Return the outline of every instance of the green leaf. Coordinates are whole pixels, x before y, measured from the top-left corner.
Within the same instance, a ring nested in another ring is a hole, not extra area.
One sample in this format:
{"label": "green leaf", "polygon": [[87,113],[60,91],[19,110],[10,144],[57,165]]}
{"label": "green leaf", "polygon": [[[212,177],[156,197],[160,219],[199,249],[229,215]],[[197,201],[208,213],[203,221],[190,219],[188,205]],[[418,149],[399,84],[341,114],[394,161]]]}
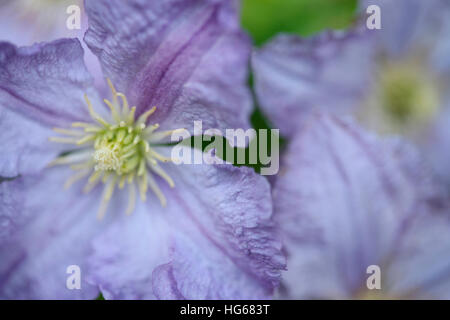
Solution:
{"label": "green leaf", "polygon": [[260,45],[278,33],[283,32],[298,34],[304,36],[310,35],[318,32],[324,29],[341,29],[346,27],[352,22],[357,5],[357,0],[243,0],[242,11],[242,25],[251,35],[256,45]]}

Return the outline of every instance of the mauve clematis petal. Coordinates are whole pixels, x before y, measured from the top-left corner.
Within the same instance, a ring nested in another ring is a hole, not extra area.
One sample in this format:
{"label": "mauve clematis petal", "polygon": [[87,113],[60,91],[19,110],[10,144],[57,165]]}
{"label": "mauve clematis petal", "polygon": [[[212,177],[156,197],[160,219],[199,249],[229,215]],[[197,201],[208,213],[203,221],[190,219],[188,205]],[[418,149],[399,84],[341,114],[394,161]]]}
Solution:
{"label": "mauve clematis petal", "polygon": [[60,147],[50,143],[47,138],[52,135],[51,129],[32,120],[30,120],[14,112],[4,108],[0,108],[0,143],[2,147],[2,152],[0,156],[0,177],[5,177],[12,178],[24,173],[37,172],[57,156],[62,151]]}
{"label": "mauve clematis petal", "polygon": [[424,8],[428,6],[427,2],[432,2],[436,0],[427,1],[415,0],[379,0],[377,1],[365,0],[360,3],[361,10],[365,13],[367,8],[371,5],[376,5],[380,7],[381,11],[381,30],[374,30],[373,32],[380,36],[381,41],[389,54],[394,56],[405,52],[418,32],[418,27],[424,17]]}
{"label": "mauve clematis petal", "polygon": [[429,159],[432,166],[439,178],[450,188],[450,165],[449,161],[450,157],[450,100],[444,107],[444,109],[436,123],[432,129],[432,133],[429,136],[424,148],[426,155]]}
{"label": "mauve clematis petal", "polygon": [[48,43],[43,43],[28,47],[18,48],[8,43],[0,43],[0,107],[8,109],[30,118],[40,123],[52,126],[66,126],[77,120],[86,120],[88,116],[86,105],[83,99],[84,93],[93,94],[92,87],[93,79],[84,66],[82,47],[77,39],[63,39]]}
{"label": "mauve clematis petal", "polygon": [[246,86],[247,78],[247,67],[250,50],[250,41],[238,28],[238,16],[233,1],[212,0],[128,1],[86,1],[86,10],[89,17],[90,26],[85,38],[86,43],[99,58],[106,75],[110,77],[119,90],[127,94],[133,104],[137,105],[138,114],[155,105],[158,109],[152,119],[156,120],[164,127],[176,128],[183,127],[191,129],[193,120],[203,120],[204,127],[231,128],[237,127],[244,128],[248,127],[248,117],[251,110],[251,98]]}
{"label": "mauve clematis petal", "polygon": [[170,228],[164,220],[165,210],[161,210],[158,200],[155,196],[149,198],[150,205],[138,202],[135,210],[130,217],[123,212],[113,217],[115,221],[97,237],[93,240],[93,253],[89,261],[89,274],[88,281],[93,284],[98,285],[105,299],[153,299],[152,280],[152,270],[165,261],[168,261],[168,239]]}
{"label": "mauve clematis petal", "polygon": [[[434,46],[431,59],[433,65],[435,69],[441,72],[445,72],[448,76],[450,73],[450,37],[448,36],[450,33],[450,2],[443,0],[441,2],[441,6],[436,8],[434,13],[437,17],[433,20],[438,25],[434,27],[436,31],[430,33],[436,35]],[[424,35],[429,37],[429,35]]]}
{"label": "mauve clematis petal", "polygon": [[[371,31],[378,36],[384,50],[384,54],[393,58],[397,58],[409,53],[410,49],[417,48],[438,46],[443,42],[448,42],[448,33],[445,32],[445,24],[448,24],[448,20],[450,16],[450,3],[446,0],[431,0],[427,1],[415,0],[381,0],[377,1],[367,0],[363,0],[360,5],[361,12],[365,13],[369,5],[376,5],[380,7],[381,11],[381,29]],[[364,18],[363,24],[366,23]]]}
{"label": "mauve clematis petal", "polygon": [[[289,270],[284,277],[285,298],[364,298],[376,293],[384,297],[410,297],[414,278],[418,283],[429,274],[409,265],[411,261],[433,264],[442,260],[439,253],[450,246],[450,220],[443,214],[449,212],[440,189],[432,182],[414,149],[398,140],[380,140],[351,123],[332,116],[316,114],[307,123],[304,129],[294,137],[284,158],[284,168],[274,186],[274,214],[285,240]],[[381,267],[382,289],[370,292],[366,289],[367,269],[371,265],[377,265]],[[435,237],[433,255],[425,245],[430,237]],[[404,273],[397,270],[399,265],[408,265]],[[424,290],[423,295],[431,294],[430,288],[418,288]]]}
{"label": "mauve clematis petal", "polygon": [[124,217],[95,240],[95,251],[91,261],[92,278],[91,282],[99,285],[106,298],[132,299],[137,298],[180,299],[246,299],[270,297],[279,280],[280,270],[284,268],[284,258],[280,250],[281,245],[274,235],[271,219],[271,202],[268,182],[248,168],[225,165],[180,165],[165,169],[174,180],[176,188],[172,189],[160,183],[167,200],[167,207],[162,208],[154,195],[148,199],[148,205],[142,205],[131,217]]}
{"label": "mauve clematis petal", "polygon": [[264,47],[254,53],[252,59],[255,81],[255,88],[258,101],[263,111],[270,119],[275,127],[282,129],[281,134],[287,136],[292,135],[311,109],[325,108],[329,111],[338,113],[347,112],[361,97],[369,84],[371,65],[371,48],[370,36],[364,32],[354,31],[349,33],[325,33],[313,38],[303,39],[296,36],[280,35]]}
{"label": "mauve clematis petal", "polygon": [[[65,190],[63,186],[65,181],[72,172],[69,168],[54,168],[45,170],[38,174],[30,174],[11,181],[5,181],[0,184],[0,220],[4,222],[0,227],[0,298],[7,299],[94,299],[98,294],[98,288],[89,284],[85,281],[86,265],[86,259],[90,250],[90,241],[110,220],[99,221],[95,218],[99,202],[99,190],[94,190],[88,195],[83,194],[81,190],[82,184],[74,185],[71,189]],[[78,265],[81,269],[81,290],[69,290],[66,286],[67,278],[71,275],[66,273],[70,265]]]}
{"label": "mauve clematis petal", "polygon": [[83,57],[83,51],[78,40],[65,39],[45,44],[39,44],[29,47],[18,48],[8,43],[0,43],[0,143],[4,147],[0,160],[0,176],[10,177],[29,172],[38,172],[49,159],[53,158],[62,149],[53,143],[47,141],[52,126],[70,127],[71,122],[87,119],[87,108],[83,99],[84,92],[92,97],[96,96],[91,87],[92,79],[84,66]]}

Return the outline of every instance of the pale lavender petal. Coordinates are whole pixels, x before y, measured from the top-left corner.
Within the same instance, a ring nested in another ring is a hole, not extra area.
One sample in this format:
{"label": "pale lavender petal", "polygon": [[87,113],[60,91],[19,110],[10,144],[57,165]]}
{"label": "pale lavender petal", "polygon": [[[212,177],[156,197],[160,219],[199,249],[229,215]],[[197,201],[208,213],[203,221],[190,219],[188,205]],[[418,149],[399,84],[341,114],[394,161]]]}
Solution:
{"label": "pale lavender petal", "polygon": [[[13,42],[19,45],[31,45],[36,42],[41,41],[52,41],[60,38],[79,37],[84,33],[83,27],[80,29],[69,29],[66,25],[69,16],[66,12],[67,8],[72,5],[76,5],[82,8],[82,0],[35,1],[25,0],[2,0],[0,3],[0,41],[6,41]],[[87,23],[87,18],[81,11],[81,23]]]}
{"label": "pale lavender petal", "polygon": [[280,250],[281,245],[275,237],[271,219],[271,206],[269,186],[266,180],[248,168],[239,168],[228,165],[171,165],[167,170],[176,183],[174,189],[165,186],[163,181],[157,180],[167,198],[167,207],[162,208],[156,196],[150,195],[147,206],[141,205],[132,216],[123,218],[95,241],[95,249],[91,263],[93,275],[90,282],[98,284],[107,298],[133,299],[138,298],[181,299],[253,299],[270,297],[279,280],[280,270],[284,268],[284,258]]}
{"label": "pale lavender petal", "polygon": [[[432,34],[436,36],[431,59],[433,65],[438,71],[442,72],[446,72],[447,75],[450,74],[450,36],[449,38],[450,30],[450,2],[442,0],[441,3],[441,7],[438,7],[435,11],[435,16],[433,21],[438,22],[435,31],[431,29]],[[428,33],[428,38],[430,35]]]}
{"label": "pale lavender petal", "polygon": [[[364,14],[369,5],[376,5],[380,7],[381,11],[381,29],[372,31],[378,38],[384,55],[390,56],[394,58],[409,54],[411,50],[427,48],[432,48],[436,46],[442,46],[443,42],[448,44],[448,33],[445,32],[445,26],[448,22],[450,15],[450,6],[447,0],[431,0],[427,1],[415,0],[381,0],[377,1],[365,0],[360,3],[360,10]],[[364,15],[363,24],[365,24],[365,19],[369,15]]]}
{"label": "pale lavender petal", "polygon": [[192,120],[203,120],[204,127],[232,128],[237,127],[248,128],[248,117],[251,110],[250,96],[246,86],[250,41],[238,28],[238,16],[233,1],[211,0],[186,0],[152,1],[133,0],[129,1],[86,1],[86,5],[90,26],[85,38],[88,45],[99,58],[106,75],[110,77],[119,90],[127,94],[133,104],[137,104],[138,114],[153,106],[158,107],[153,119],[160,122],[162,127],[183,127],[192,128]]}
{"label": "pale lavender petal", "polygon": [[361,97],[369,85],[372,62],[372,48],[369,35],[363,32],[353,31],[349,33],[325,33],[313,38],[303,39],[296,36],[281,35],[261,49],[255,52],[252,59],[255,81],[255,88],[259,105],[272,122],[274,127],[281,129],[281,135],[288,136],[292,135],[310,111],[316,109],[323,109],[337,113],[348,112]]}
{"label": "pale lavender petal", "polygon": [[89,260],[89,276],[88,281],[94,285],[98,285],[105,299],[155,299],[152,287],[152,272],[158,265],[169,261],[168,255],[171,228],[165,220],[166,210],[161,210],[158,200],[154,197],[150,197],[149,204],[142,204],[139,199],[136,209],[131,216],[125,215],[125,211],[114,217],[116,222],[95,238],[93,245],[93,252]]}
{"label": "pale lavender petal", "polygon": [[390,292],[390,296],[394,298],[425,299],[450,299],[450,261],[448,253],[450,249],[450,208],[446,202],[441,204],[441,210],[443,214],[429,214],[429,211],[419,211],[415,217],[405,227],[404,235],[400,238],[396,248],[393,248],[392,254],[395,258],[390,265],[384,281],[386,288]]}
{"label": "pale lavender petal", "polygon": [[432,129],[432,131],[424,145],[424,151],[438,177],[450,189],[450,161],[449,163],[450,155],[450,101],[444,107],[444,108]]}
{"label": "pale lavender petal", "polygon": [[[24,176],[11,181],[5,181],[0,184],[1,189],[0,198],[0,219],[5,222],[0,225],[0,297],[4,299],[94,299],[98,294],[98,288],[86,283],[86,260],[88,253],[91,249],[91,240],[110,220],[98,221],[96,217],[96,211],[99,204],[99,189],[87,195],[82,193],[81,188],[82,184],[78,184],[67,190],[63,189],[64,182],[73,172],[68,168],[54,168],[45,170],[38,174]],[[67,268],[72,265],[78,265],[81,269],[81,289],[67,289],[66,282],[68,277]]]}
{"label": "pale lavender petal", "polygon": [[[403,256],[409,254],[400,247],[402,241],[406,242],[418,232],[413,227],[421,215],[431,220],[444,206],[443,194],[432,182],[415,150],[399,140],[382,140],[364,131],[352,123],[335,117],[316,114],[309,120],[304,129],[295,136],[284,159],[284,168],[274,187],[274,213],[285,241],[288,257],[288,270],[284,278],[285,296],[291,298],[358,298],[369,294],[366,288],[367,266],[379,265],[384,279],[381,294],[385,296],[408,297],[409,290],[392,290],[394,286],[408,278],[418,279],[426,273],[394,274],[393,264],[402,262]],[[440,256],[426,256],[427,252],[422,248],[413,253],[417,258],[426,257],[428,263],[440,262]],[[440,230],[436,236],[448,239]],[[450,229],[450,224],[442,227],[448,233]],[[449,243],[443,243],[441,249],[448,247]],[[430,229],[422,231],[429,236]],[[422,241],[420,236],[414,241]]]}
{"label": "pale lavender petal", "polygon": [[5,108],[46,125],[55,126],[64,126],[69,125],[74,121],[88,119],[88,113],[83,97],[84,93],[93,94],[92,87],[93,80],[85,68],[83,60],[83,52],[80,43],[77,39],[63,39],[48,43],[43,43],[28,47],[22,47],[18,48],[6,42],[0,43],[0,108]]}
{"label": "pale lavender petal", "polygon": [[54,143],[50,143],[47,139],[51,134],[51,126],[67,127],[74,121],[88,119],[87,108],[83,99],[84,93],[88,93],[91,97],[95,97],[92,87],[92,79],[84,66],[83,57],[83,51],[78,40],[65,39],[49,43],[38,44],[31,47],[18,48],[8,43],[0,43],[0,142],[4,148],[0,158],[0,176],[12,177],[21,173],[38,172],[49,159],[53,158],[62,149]]}
{"label": "pale lavender petal", "polygon": [[26,118],[3,107],[0,111],[0,143],[2,147],[2,152],[0,155],[0,177],[7,177],[11,178],[26,173],[38,172],[59,154],[62,150],[63,145],[52,143],[47,139],[54,134],[50,128],[35,121]]}

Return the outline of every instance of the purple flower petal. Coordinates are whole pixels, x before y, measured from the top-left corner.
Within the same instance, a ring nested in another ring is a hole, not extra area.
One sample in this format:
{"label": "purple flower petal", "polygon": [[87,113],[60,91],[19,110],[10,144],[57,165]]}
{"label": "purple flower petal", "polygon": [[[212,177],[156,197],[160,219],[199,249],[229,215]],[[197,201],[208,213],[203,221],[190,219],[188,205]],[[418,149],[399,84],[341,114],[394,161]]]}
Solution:
{"label": "purple flower petal", "polygon": [[141,113],[151,106],[156,106],[157,110],[152,119],[157,120],[164,127],[176,128],[181,127],[192,128],[193,120],[203,120],[204,127],[231,128],[235,127],[244,128],[248,127],[248,117],[251,110],[251,102],[249,93],[246,87],[247,75],[247,66],[250,49],[249,39],[239,30],[236,10],[231,1],[199,0],[182,1],[178,0],[162,1],[96,1],[86,1],[86,10],[89,17],[90,26],[85,38],[88,45],[99,58],[106,75],[109,76],[120,92],[124,92],[137,107],[137,114]]}
{"label": "purple flower petal", "polygon": [[434,14],[431,21],[438,25],[433,27],[437,28],[436,29],[427,34],[428,38],[430,37],[430,34],[436,35],[434,46],[431,59],[432,59],[432,63],[436,70],[440,72],[445,72],[448,76],[450,73],[450,39],[448,35],[450,34],[450,2],[443,0],[440,2],[442,6],[437,7],[433,10]]}
{"label": "purple flower petal", "polygon": [[82,7],[82,0],[69,0],[42,2],[37,3],[27,0],[1,0],[0,23],[0,40],[3,41],[13,42],[19,45],[30,45],[39,41],[50,41],[61,38],[81,37],[85,30],[84,25],[87,24],[87,20],[83,14],[81,14],[81,29],[70,29],[66,27],[67,19],[66,10],[71,5],[76,5]]}
{"label": "purple flower petal", "polygon": [[359,100],[364,93],[369,83],[371,67],[371,55],[370,36],[355,31],[347,34],[337,33],[325,33],[313,38],[303,39],[296,36],[280,35],[253,55],[252,62],[255,78],[255,86],[258,102],[275,127],[282,129],[281,134],[287,136],[292,135],[310,110],[321,108],[338,113],[346,112]]}
{"label": "purple flower petal", "polygon": [[[98,288],[89,284],[85,281],[87,272],[86,261],[90,247],[90,241],[109,221],[97,221],[95,212],[98,206],[99,198],[98,189],[87,195],[82,194],[79,184],[66,191],[63,187],[65,181],[72,172],[67,168],[44,169],[40,174],[22,176],[12,181],[5,181],[0,184],[0,222],[0,284],[0,298],[7,299],[94,299],[98,294]],[[78,265],[81,269],[81,289],[67,289],[66,282],[68,277],[67,268],[72,265]]]}
{"label": "purple flower petal", "polygon": [[0,43],[0,106],[47,125],[54,126],[66,126],[77,120],[85,120],[88,116],[86,105],[83,99],[85,93],[92,93],[91,87],[93,80],[85,68],[83,60],[83,51],[78,39],[62,39],[49,43],[43,43],[28,47],[18,48],[8,43]]}
{"label": "purple flower petal", "polygon": [[[444,260],[437,253],[449,247],[450,222],[442,223],[447,218],[439,215],[444,207],[448,211],[440,190],[429,177],[414,149],[398,140],[381,140],[350,123],[332,116],[314,115],[307,123],[304,129],[294,137],[284,158],[284,168],[274,187],[274,213],[284,238],[288,256],[288,271],[285,275],[284,282],[286,298],[357,298],[373,293],[366,290],[367,266],[380,265],[382,281],[381,295],[385,297],[409,297],[413,289],[411,278],[419,282],[428,276],[428,272],[416,270],[410,266],[402,273],[395,266],[416,261],[441,264]],[[428,237],[442,238],[443,244],[436,240],[434,254],[429,254],[424,244]],[[420,288],[423,294],[431,294],[430,288]]]}
{"label": "purple flower petal", "polygon": [[274,236],[271,219],[271,206],[268,182],[248,168],[239,168],[228,165],[174,165],[166,170],[175,181],[175,188],[171,189],[158,181],[167,199],[167,207],[162,208],[154,195],[150,197],[146,206],[141,205],[132,216],[123,218],[95,240],[95,250],[91,263],[92,277],[91,282],[99,285],[106,298],[134,299],[139,298],[180,299],[245,299],[269,297],[279,280],[280,270],[284,268],[284,258],[280,251],[281,245]]}
{"label": "purple flower petal", "polygon": [[54,135],[50,128],[28,119],[16,113],[5,108],[0,108],[0,143],[2,147],[2,153],[0,156],[0,177],[15,177],[21,174],[39,171],[58,155],[61,151],[60,145],[53,144],[48,141],[48,137]]}
{"label": "purple flower petal", "polygon": [[87,108],[83,100],[84,93],[94,96],[91,88],[92,80],[84,66],[83,59],[83,51],[78,40],[65,39],[46,44],[38,44],[31,47],[18,48],[8,43],[0,43],[0,140],[3,150],[0,160],[0,176],[12,177],[22,173],[37,172],[62,149],[47,140],[51,133],[51,126],[67,127],[74,121],[87,119]]}
{"label": "purple flower petal", "polygon": [[[417,44],[428,46],[433,45],[434,38],[438,33],[441,24],[448,20],[448,12],[449,6],[447,0],[431,0],[427,1],[415,0],[380,0],[375,2],[370,0],[363,0],[360,5],[361,9],[364,14],[368,6],[374,4],[379,6],[381,10],[381,29],[373,31],[379,38],[386,54],[392,57],[397,57],[407,53],[413,47],[417,47]],[[437,41],[446,39],[444,33],[441,38]]]}

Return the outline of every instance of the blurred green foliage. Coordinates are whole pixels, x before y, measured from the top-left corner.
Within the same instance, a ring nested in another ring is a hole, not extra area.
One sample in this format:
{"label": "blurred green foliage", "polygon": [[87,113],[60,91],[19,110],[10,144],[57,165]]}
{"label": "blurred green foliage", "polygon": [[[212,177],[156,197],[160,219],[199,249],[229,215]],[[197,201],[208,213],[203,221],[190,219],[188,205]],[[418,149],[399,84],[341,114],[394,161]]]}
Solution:
{"label": "blurred green foliage", "polygon": [[260,45],[275,35],[280,32],[286,32],[298,34],[304,36],[313,34],[327,28],[332,29],[338,29],[345,28],[352,21],[357,5],[357,0],[242,0],[242,25],[251,35],[255,44]]}

